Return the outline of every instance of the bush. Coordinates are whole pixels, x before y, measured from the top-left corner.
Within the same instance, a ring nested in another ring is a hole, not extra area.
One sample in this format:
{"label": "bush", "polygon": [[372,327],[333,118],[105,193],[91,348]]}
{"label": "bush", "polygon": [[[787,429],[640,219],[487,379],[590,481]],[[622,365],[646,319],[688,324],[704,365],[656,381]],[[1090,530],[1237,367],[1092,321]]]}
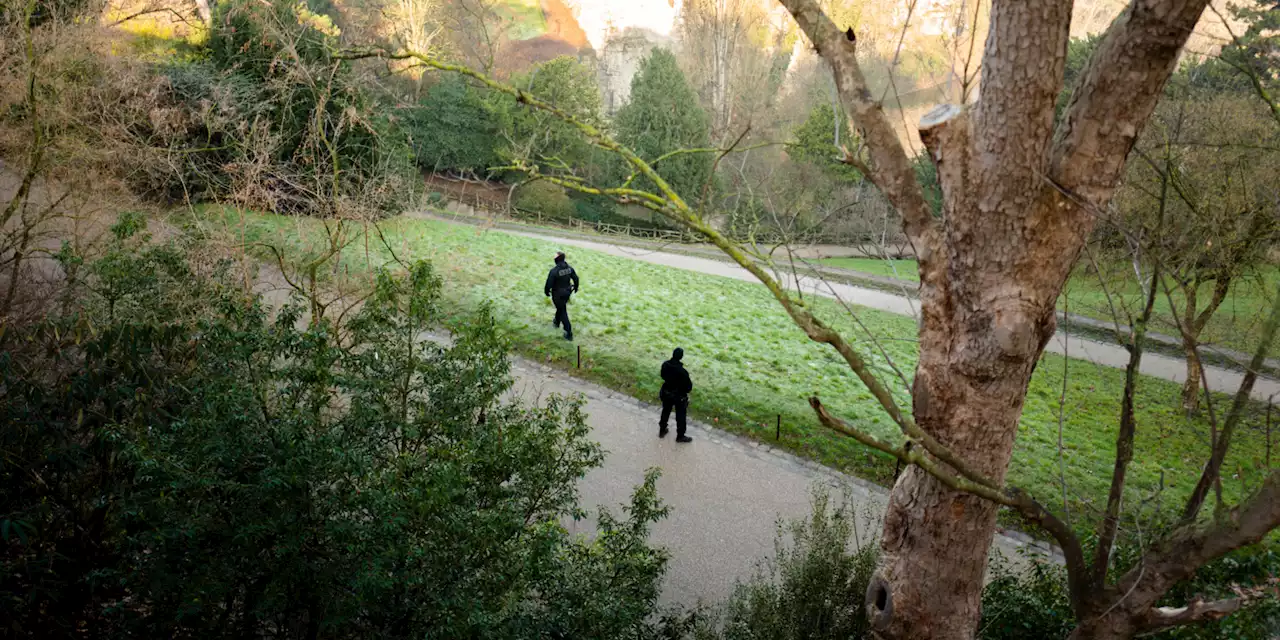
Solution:
{"label": "bush", "polygon": [[982,594],[982,615],[978,636],[983,640],[1022,640],[1026,638],[1065,638],[1076,624],[1067,592],[1065,568],[1033,561],[1025,571],[1017,571],[1007,562],[996,562],[990,567],[991,577]]}
{"label": "bush", "polygon": [[[982,617],[978,637],[984,640],[1020,640],[1024,638],[1062,639],[1067,637],[1076,624],[1069,600],[1065,568],[1059,566],[1034,563],[1022,572],[1015,571],[1006,564],[998,564],[992,567],[993,574],[982,595]],[[1193,578],[1177,585],[1169,591],[1161,606],[1183,606],[1197,596],[1211,599],[1232,597],[1236,586],[1265,584],[1280,573],[1280,557],[1271,545],[1263,545],[1236,551],[1200,569]],[[1150,636],[1164,640],[1265,640],[1275,638],[1280,630],[1280,604],[1273,598],[1267,598],[1221,620],[1182,627]],[[1113,559],[1113,575],[1120,575],[1139,560],[1141,547],[1131,540],[1117,546]]]}
{"label": "bush", "polygon": [[115,227],[116,241],[104,258],[85,265],[74,305],[34,326],[7,328],[0,356],[0,449],[0,612],[8,637],[468,637],[472,638],[649,637],[665,554],[646,545],[648,526],[666,512],[656,499],[654,472],[636,492],[623,520],[602,513],[594,541],[572,537],[560,523],[577,515],[575,482],[602,459],[577,401],[553,397],[543,408],[502,401],[512,382],[504,344],[487,313],[458,328],[450,348],[419,340],[423,330],[437,321],[441,283],[427,264],[415,264],[403,278],[381,273],[372,295],[349,323],[339,327],[320,317],[305,323],[296,304],[276,316],[220,277],[220,264],[195,262],[179,247],[150,245],[136,235],[140,221],[136,216]]}
{"label": "bush", "polygon": [[540,180],[523,185],[517,188],[514,195],[513,203],[516,208],[531,213],[539,213],[546,217],[557,220],[568,221],[574,219],[576,210],[574,203],[561,187],[552,183]]}
{"label": "bush", "polygon": [[863,600],[878,557],[878,546],[874,538],[862,538],[858,533],[858,519],[850,509],[851,500],[833,507],[827,491],[815,490],[810,518],[780,524],[775,544],[775,557],[763,566],[751,581],[738,586],[725,608],[722,635],[723,640],[852,640],[864,637],[868,627]]}
{"label": "bush", "polygon": [[490,168],[501,165],[498,150],[502,144],[499,126],[494,115],[477,90],[471,87],[461,75],[447,74],[430,87],[417,105],[404,113],[404,126],[411,140],[416,163],[423,170],[435,172],[450,172],[488,176]]}

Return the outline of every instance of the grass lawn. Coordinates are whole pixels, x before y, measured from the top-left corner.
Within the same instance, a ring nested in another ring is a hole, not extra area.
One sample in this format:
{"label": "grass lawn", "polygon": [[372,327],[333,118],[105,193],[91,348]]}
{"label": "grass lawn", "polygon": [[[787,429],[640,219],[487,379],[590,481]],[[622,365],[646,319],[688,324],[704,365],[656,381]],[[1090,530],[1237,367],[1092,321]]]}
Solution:
{"label": "grass lawn", "polygon": [[918,283],[918,271],[915,259],[899,259],[895,260],[874,258],[828,258],[816,261],[820,264],[884,277],[895,278]]}
{"label": "grass lawn", "polygon": [[[783,416],[783,447],[882,484],[892,480],[893,461],[819,427],[805,401],[815,392],[838,414],[885,438],[897,438],[897,429],[832,350],[810,342],[760,286],[569,248],[569,260],[582,276],[582,289],[570,306],[578,341],[567,344],[549,324],[554,311],[541,289],[556,246],[548,242],[430,220],[400,218],[382,223],[381,232],[401,259],[431,259],[444,280],[447,294],[462,320],[485,304],[491,305],[519,353],[563,367],[573,367],[576,346],[583,347],[583,376],[640,398],[657,398],[659,364],[675,346],[683,347],[695,387],[690,412],[704,421],[766,441],[773,440],[775,415]],[[1122,372],[1076,360],[1069,360],[1063,438],[1073,516],[1087,520],[1105,500],[1112,464]],[[1185,419],[1177,409],[1178,385],[1144,378],[1138,400],[1140,428],[1130,478],[1131,500],[1150,497],[1164,479],[1163,505],[1172,505],[1187,495],[1205,458],[1209,433],[1206,422]],[[1038,368],[1028,395],[1009,479],[1052,505],[1058,501],[1058,401],[1065,364],[1061,357],[1046,354]],[[201,227],[251,242],[270,243],[297,256],[316,247],[322,238],[318,221],[206,209]],[[867,309],[855,309],[862,321],[879,339],[885,353],[910,377],[916,359],[915,325],[909,318]],[[1260,481],[1265,438],[1257,415],[1242,430],[1224,469],[1224,491],[1233,498],[1240,496],[1242,484]],[[834,301],[810,300],[815,312],[855,340],[908,408],[908,394],[881,353]],[[355,239],[342,258],[352,274],[388,262],[388,253],[375,237]]]}
{"label": "grass lawn", "polygon": [[[1256,347],[1264,320],[1280,282],[1280,267],[1272,266],[1236,282],[1227,298],[1212,318],[1201,337],[1201,341],[1250,354]],[[1127,313],[1139,314],[1143,301],[1142,292],[1129,265],[1117,265],[1104,270],[1105,277],[1101,280],[1096,273],[1086,273],[1081,269],[1070,279],[1058,304],[1059,309],[1109,323],[1113,321],[1112,302],[1123,324],[1127,324]],[[822,264],[880,276],[918,282],[918,274],[914,260],[885,260],[870,258],[834,258],[821,260]],[[1162,292],[1157,302],[1157,319],[1154,325],[1156,331],[1175,337],[1179,334],[1168,298]],[[1213,284],[1204,284],[1196,295],[1202,308],[1212,296]],[[1179,316],[1186,297],[1176,291],[1171,297]]]}

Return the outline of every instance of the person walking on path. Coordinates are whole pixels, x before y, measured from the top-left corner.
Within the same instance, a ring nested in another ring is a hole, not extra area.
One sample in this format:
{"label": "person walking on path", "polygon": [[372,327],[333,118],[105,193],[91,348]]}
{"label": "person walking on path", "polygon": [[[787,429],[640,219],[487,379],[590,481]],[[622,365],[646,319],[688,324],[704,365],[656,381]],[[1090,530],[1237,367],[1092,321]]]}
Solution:
{"label": "person walking on path", "polygon": [[675,348],[671,360],[663,362],[661,369],[662,386],[659,393],[663,406],[660,422],[659,438],[663,438],[669,433],[668,422],[673,407],[676,413],[677,435],[676,442],[681,443],[691,442],[692,438],[686,435],[686,417],[690,393],[693,388],[689,374],[682,364],[683,348]]}
{"label": "person walking on path", "polygon": [[555,258],[555,264],[549,272],[544,288],[545,295],[551,297],[556,310],[553,326],[559,328],[563,325],[565,340],[573,341],[573,332],[567,309],[571,295],[577,292],[579,287],[579,278],[574,269],[567,263],[563,252],[557,252]]}

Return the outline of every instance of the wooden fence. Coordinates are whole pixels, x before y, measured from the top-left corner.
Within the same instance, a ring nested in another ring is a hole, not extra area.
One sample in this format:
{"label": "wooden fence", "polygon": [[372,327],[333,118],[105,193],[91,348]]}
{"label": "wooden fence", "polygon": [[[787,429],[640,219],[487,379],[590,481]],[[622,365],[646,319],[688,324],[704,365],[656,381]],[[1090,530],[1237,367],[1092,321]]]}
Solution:
{"label": "wooden fence", "polygon": [[[699,235],[690,231],[621,224],[547,216],[540,212],[520,209],[513,207],[496,207],[476,195],[472,202],[458,201],[490,217],[506,217],[516,221],[529,222],[542,226],[553,226],[580,231],[591,231],[602,235],[633,238],[671,243],[692,244],[706,242]],[[882,237],[874,234],[843,234],[805,233],[790,237],[775,231],[763,229],[756,231],[749,239],[762,246],[787,244],[827,244],[852,247],[864,247],[875,248],[870,254],[885,254],[889,257],[908,257],[914,254],[904,240],[886,240]],[[749,238],[734,238],[743,242]]]}

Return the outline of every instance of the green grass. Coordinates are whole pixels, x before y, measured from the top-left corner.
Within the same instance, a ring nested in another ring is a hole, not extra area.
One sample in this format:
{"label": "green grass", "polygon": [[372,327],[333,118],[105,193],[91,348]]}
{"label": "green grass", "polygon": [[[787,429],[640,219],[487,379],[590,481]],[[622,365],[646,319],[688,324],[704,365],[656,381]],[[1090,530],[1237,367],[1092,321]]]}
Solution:
{"label": "green grass", "polygon": [[872,258],[829,258],[817,261],[821,264],[883,277],[887,277],[914,282],[918,282],[918,273],[916,261],[908,259],[895,260]]}
{"label": "green grass", "polygon": [[[893,461],[819,427],[805,401],[816,392],[838,414],[881,437],[897,439],[897,429],[833,351],[809,341],[760,286],[569,248],[569,258],[582,277],[582,288],[570,307],[578,342],[566,344],[549,324],[554,310],[541,290],[556,244],[430,220],[398,219],[382,223],[382,232],[400,259],[432,259],[446,284],[447,295],[462,317],[489,303],[515,346],[524,355],[563,367],[573,367],[576,346],[582,345],[583,376],[639,398],[655,399],[659,385],[658,366],[674,346],[682,346],[695,385],[691,411],[697,417],[725,429],[767,441],[773,440],[775,415],[783,416],[783,447],[823,463],[884,484],[892,478]],[[1072,512],[1079,522],[1088,520],[1105,499],[1112,465],[1122,371],[1069,359],[1063,437]],[[1139,431],[1130,478],[1130,501],[1151,496],[1164,478],[1163,504],[1172,505],[1188,493],[1205,458],[1209,429],[1204,420],[1184,418],[1177,408],[1178,386],[1162,380],[1143,378],[1137,400]],[[1027,397],[1009,479],[1053,505],[1060,500],[1058,461],[1058,405],[1065,359],[1046,354],[1039,365]],[[295,256],[316,246],[321,237],[317,221],[264,215],[206,212],[205,229],[224,223],[227,237],[275,244]],[[1224,489],[1228,497],[1239,497],[1242,484],[1257,485],[1264,442],[1259,416],[1253,415],[1241,431],[1225,467]],[[916,359],[915,326],[910,318],[866,309],[856,311],[900,369],[910,376]],[[811,308],[856,342],[907,408],[909,397],[883,356],[840,308],[824,299],[814,299]],[[388,261],[388,253],[375,238],[356,238],[344,256],[344,268],[355,274]]]}
{"label": "green grass", "polygon": [[[1262,325],[1280,283],[1280,267],[1268,266],[1236,282],[1228,297],[1211,319],[1201,337],[1201,343],[1216,345],[1251,354],[1258,343]],[[1070,279],[1058,304],[1058,308],[1079,315],[1109,323],[1118,314],[1122,325],[1126,325],[1129,312],[1135,315],[1141,310],[1142,292],[1129,265],[1118,264],[1104,269],[1104,278],[1081,267]],[[869,258],[833,258],[821,260],[821,264],[884,277],[895,277],[913,282],[919,281],[915,260],[885,260]],[[1156,331],[1174,337],[1179,336],[1174,309],[1179,316],[1186,297],[1174,291],[1170,298],[1161,293],[1157,302],[1157,315],[1152,327]],[[1202,308],[1211,299],[1213,284],[1204,284],[1196,294]]]}
{"label": "green grass", "polygon": [[[1211,318],[1200,338],[1201,343],[1217,345],[1250,354],[1257,348],[1263,323],[1280,285],[1280,267],[1267,266],[1235,282],[1223,304]],[[1143,302],[1142,291],[1129,264],[1104,269],[1104,278],[1081,269],[1072,277],[1059,301],[1059,308],[1067,308],[1074,313],[1109,322],[1113,318],[1112,303],[1120,316],[1122,325],[1127,323],[1127,314],[1139,314]],[[1174,318],[1181,316],[1186,297],[1175,290],[1170,297],[1160,293],[1157,302],[1157,316],[1152,328],[1167,335],[1178,336],[1179,332]],[[1202,309],[1212,297],[1213,284],[1205,284],[1197,291],[1197,299]],[[1108,292],[1112,300],[1108,304]]]}

